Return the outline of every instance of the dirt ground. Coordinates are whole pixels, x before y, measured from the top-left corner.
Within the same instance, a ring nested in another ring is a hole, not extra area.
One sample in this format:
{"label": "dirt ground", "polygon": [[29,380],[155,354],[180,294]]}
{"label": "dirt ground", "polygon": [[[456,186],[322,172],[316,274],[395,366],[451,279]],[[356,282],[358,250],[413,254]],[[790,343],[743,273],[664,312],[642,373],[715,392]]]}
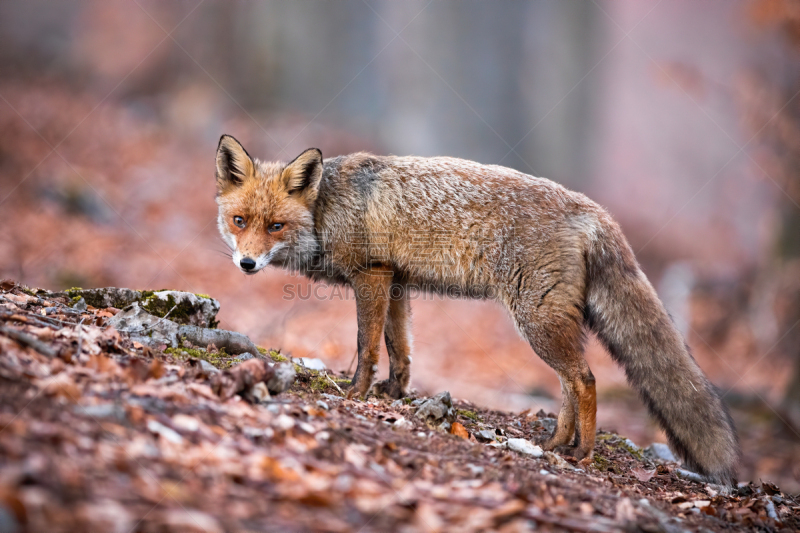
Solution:
{"label": "dirt ground", "polygon": [[578,469],[574,460],[549,453],[528,455],[507,449],[511,439],[536,440],[546,433],[552,413],[494,411],[466,401],[453,399],[449,425],[416,416],[423,398],[350,400],[343,396],[344,376],[308,369],[275,350],[263,350],[258,359],[293,364],[298,375],[289,390],[258,402],[245,393],[223,400],[215,383],[220,370],[231,372],[243,363],[213,346],[145,347],[106,323],[120,310],[113,308],[76,309],[69,295],[33,290],[5,280],[0,295],[0,531],[487,531],[658,531],[799,530],[800,500],[770,482],[742,483],[732,490],[681,477],[677,463],[652,460],[623,436],[599,430],[593,464]]}

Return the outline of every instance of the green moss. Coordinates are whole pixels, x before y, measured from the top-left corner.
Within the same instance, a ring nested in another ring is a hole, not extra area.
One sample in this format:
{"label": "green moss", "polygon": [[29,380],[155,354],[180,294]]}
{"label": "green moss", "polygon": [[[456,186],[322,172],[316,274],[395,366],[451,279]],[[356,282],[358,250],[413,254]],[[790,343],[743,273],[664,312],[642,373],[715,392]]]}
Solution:
{"label": "green moss", "polygon": [[611,433],[597,434],[597,440],[606,443],[609,448],[620,448],[626,451],[634,458],[640,461],[644,461],[644,456],[642,450],[634,447],[627,443],[625,438],[624,438],[619,435]]}
{"label": "green moss", "polygon": [[172,295],[168,295],[167,300],[159,298],[154,295],[141,298],[140,303],[141,307],[154,316],[163,317],[169,313],[169,319],[179,322],[181,318],[188,319],[190,309],[187,309],[188,306],[178,304]]}
{"label": "green moss", "polygon": [[479,417],[474,411],[462,410],[458,410],[458,414],[467,418],[471,419],[476,422],[479,421]]}
{"label": "green moss", "polygon": [[233,364],[237,362],[232,356],[222,351],[212,353],[202,349],[196,348],[187,348],[182,347],[178,348],[168,348],[163,352],[170,354],[177,359],[184,360],[191,358],[201,359],[206,361],[218,368],[223,370],[230,368]]}
{"label": "green moss", "polygon": [[198,293],[194,293],[196,297],[207,299],[212,299],[212,297],[206,294]]}
{"label": "green moss", "polygon": [[311,380],[310,379],[309,385],[311,389],[317,391],[322,392],[326,390],[330,385],[330,384],[324,376],[318,375]]}
{"label": "green moss", "polygon": [[273,350],[269,350],[268,353],[271,359],[275,362],[287,362],[288,360],[285,356],[281,355],[278,351]]}
{"label": "green moss", "polygon": [[81,296],[80,293],[83,289],[79,287],[73,287],[64,291],[71,299],[74,302],[78,301],[76,299],[80,299]]}
{"label": "green moss", "polygon": [[610,462],[606,458],[598,454],[594,454],[593,461],[594,466],[600,471],[605,472],[609,470]]}
{"label": "green moss", "polygon": [[410,405],[414,400],[413,398],[407,397],[405,398],[403,398],[403,402],[407,405]]}
{"label": "green moss", "polygon": [[335,388],[331,382],[331,379],[339,385],[344,385],[346,386],[350,384],[350,380],[348,379],[341,378],[323,374],[315,371],[316,375],[309,381],[309,387],[313,390],[321,392],[330,391]]}
{"label": "green moss", "polygon": [[628,444],[624,440],[618,445],[627,451],[635,458],[640,461],[644,461],[644,456],[642,450],[633,447]]}

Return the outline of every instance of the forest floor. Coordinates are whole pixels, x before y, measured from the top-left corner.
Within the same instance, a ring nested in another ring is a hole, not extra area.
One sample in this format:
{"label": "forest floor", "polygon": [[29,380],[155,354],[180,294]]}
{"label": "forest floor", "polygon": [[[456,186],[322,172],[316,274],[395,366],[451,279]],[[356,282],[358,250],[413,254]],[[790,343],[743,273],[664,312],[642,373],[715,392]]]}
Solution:
{"label": "forest floor", "polygon": [[[800,499],[767,482],[742,484],[732,490],[681,477],[678,464],[651,459],[624,437],[599,430],[593,464],[580,469],[574,461],[524,444],[538,439],[547,431],[554,414],[488,410],[442,393],[428,405],[443,403],[446,413],[430,409],[425,421],[418,416],[425,399],[355,401],[342,395],[347,379],[295,363],[296,379],[286,392],[257,401],[247,393],[222,400],[214,380],[244,363],[210,346],[149,349],[107,324],[118,308],[76,308],[68,295],[28,289],[5,279],[0,291],[0,531],[206,531],[459,531],[492,530],[658,531],[799,530]],[[255,360],[287,362],[285,355],[264,349]]]}

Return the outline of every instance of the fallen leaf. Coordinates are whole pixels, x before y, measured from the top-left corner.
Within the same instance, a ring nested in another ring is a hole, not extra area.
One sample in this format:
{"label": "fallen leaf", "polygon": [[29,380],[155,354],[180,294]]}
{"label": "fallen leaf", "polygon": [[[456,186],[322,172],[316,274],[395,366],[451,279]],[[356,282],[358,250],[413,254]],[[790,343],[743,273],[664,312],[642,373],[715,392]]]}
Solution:
{"label": "fallen leaf", "polygon": [[632,472],[637,479],[641,482],[647,482],[655,475],[656,471],[655,469],[651,471],[646,470],[640,467],[632,469]]}
{"label": "fallen leaf", "polygon": [[450,433],[464,439],[469,439],[469,434],[465,427],[459,422],[454,422],[451,426]]}

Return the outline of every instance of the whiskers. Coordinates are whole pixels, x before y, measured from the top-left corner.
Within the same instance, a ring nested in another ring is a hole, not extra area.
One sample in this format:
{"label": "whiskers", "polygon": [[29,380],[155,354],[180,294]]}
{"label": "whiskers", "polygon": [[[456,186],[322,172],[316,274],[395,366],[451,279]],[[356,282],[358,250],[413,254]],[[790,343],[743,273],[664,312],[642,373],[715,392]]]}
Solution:
{"label": "whiskers", "polygon": [[217,235],[217,237],[221,243],[225,245],[225,249],[220,249],[216,247],[212,248],[207,248],[212,251],[220,254],[232,260],[232,254],[233,250],[230,246],[221,236]]}
{"label": "whiskers", "polygon": [[206,248],[209,250],[219,254],[228,258],[232,260],[232,255],[230,252],[216,248]]}

